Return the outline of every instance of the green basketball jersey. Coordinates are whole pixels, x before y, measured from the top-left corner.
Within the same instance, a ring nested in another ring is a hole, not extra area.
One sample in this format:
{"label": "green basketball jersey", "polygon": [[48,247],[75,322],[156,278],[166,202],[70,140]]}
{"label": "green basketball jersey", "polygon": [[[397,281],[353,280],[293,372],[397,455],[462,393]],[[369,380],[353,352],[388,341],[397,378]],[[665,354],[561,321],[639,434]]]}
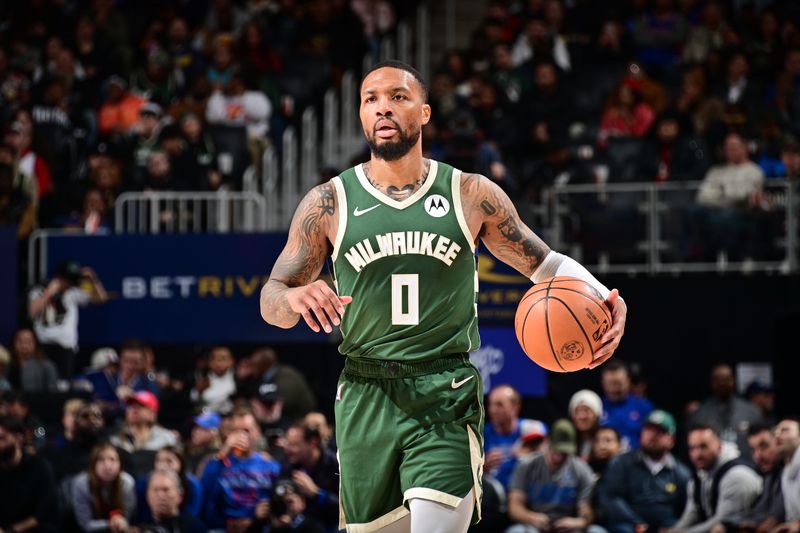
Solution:
{"label": "green basketball jersey", "polygon": [[338,294],[353,296],[353,302],[347,305],[341,326],[343,340],[338,350],[347,356],[404,361],[420,361],[435,358],[439,355],[472,351],[479,347],[477,323],[477,275],[474,245],[462,211],[460,191],[461,171],[432,160],[428,176],[420,189],[403,201],[394,200],[374,188],[367,179],[361,165],[347,170],[332,180],[337,194],[339,210],[339,225],[333,252],[334,275]]}

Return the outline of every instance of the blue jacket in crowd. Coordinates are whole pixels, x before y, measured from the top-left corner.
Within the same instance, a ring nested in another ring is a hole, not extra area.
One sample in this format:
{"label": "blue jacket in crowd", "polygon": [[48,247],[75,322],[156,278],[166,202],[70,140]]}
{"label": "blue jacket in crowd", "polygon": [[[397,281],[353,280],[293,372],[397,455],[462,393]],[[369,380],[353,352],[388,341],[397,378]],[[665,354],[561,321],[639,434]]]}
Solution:
{"label": "blue jacket in crowd", "polygon": [[615,458],[606,470],[599,487],[599,502],[610,533],[633,533],[635,524],[648,524],[654,530],[671,527],[680,518],[686,503],[688,482],[691,478],[691,471],[671,455],[667,456],[666,465],[655,475],[651,473],[640,450],[625,453]]}

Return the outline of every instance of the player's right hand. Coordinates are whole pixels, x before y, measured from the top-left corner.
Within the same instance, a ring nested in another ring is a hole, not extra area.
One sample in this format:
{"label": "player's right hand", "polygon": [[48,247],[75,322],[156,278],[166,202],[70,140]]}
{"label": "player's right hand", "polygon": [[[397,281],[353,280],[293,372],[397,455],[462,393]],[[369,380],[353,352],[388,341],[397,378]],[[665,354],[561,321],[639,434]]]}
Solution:
{"label": "player's right hand", "polygon": [[332,333],[332,326],[338,326],[344,313],[344,306],[352,301],[352,296],[339,296],[332,290],[328,284],[321,280],[317,280],[310,284],[303,286],[292,288],[286,293],[286,299],[293,311],[301,315],[309,327],[316,332],[321,332],[320,326],[328,333]]}

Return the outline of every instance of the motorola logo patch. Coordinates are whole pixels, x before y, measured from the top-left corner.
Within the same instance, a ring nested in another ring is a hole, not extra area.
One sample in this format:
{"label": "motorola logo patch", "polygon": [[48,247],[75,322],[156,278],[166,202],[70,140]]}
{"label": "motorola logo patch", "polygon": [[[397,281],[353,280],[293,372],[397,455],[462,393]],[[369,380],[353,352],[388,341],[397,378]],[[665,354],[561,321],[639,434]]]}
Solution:
{"label": "motorola logo patch", "polygon": [[426,198],[424,205],[425,210],[431,217],[439,218],[444,216],[449,213],[450,207],[449,201],[443,196],[435,194]]}

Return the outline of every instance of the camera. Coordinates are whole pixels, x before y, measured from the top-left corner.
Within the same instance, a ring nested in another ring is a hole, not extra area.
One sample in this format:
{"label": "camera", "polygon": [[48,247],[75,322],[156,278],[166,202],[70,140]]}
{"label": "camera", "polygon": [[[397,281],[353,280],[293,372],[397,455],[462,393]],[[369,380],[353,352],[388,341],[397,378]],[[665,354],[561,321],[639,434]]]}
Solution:
{"label": "camera", "polygon": [[297,488],[294,482],[290,480],[280,480],[275,485],[272,491],[270,507],[270,512],[272,515],[277,517],[282,516],[288,513],[288,509],[286,497],[297,492]]}

